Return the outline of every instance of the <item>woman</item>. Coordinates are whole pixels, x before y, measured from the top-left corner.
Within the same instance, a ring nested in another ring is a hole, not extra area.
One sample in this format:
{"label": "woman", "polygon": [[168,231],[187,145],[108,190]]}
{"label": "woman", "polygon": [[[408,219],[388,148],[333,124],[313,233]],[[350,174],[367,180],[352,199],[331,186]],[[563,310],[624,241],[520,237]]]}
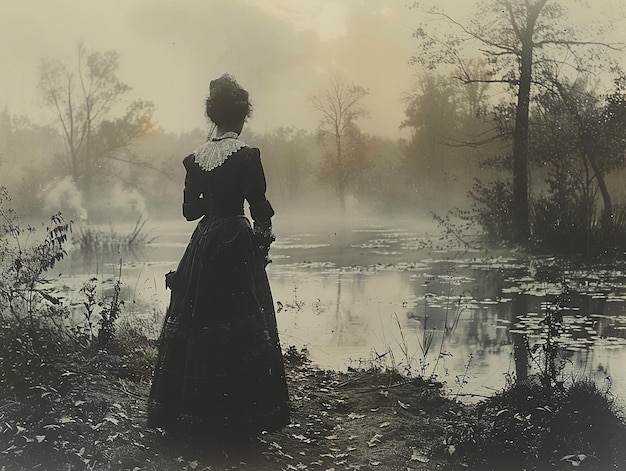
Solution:
{"label": "woman", "polygon": [[[285,426],[289,421],[288,395],[271,293],[265,270],[269,246],[272,241],[271,218],[275,213],[265,195],[266,183],[258,149],[246,146],[238,137],[252,108],[246,91],[228,74],[210,82],[210,94],[206,101],[206,115],[213,124],[207,142],[183,160],[186,172],[183,200],[183,215],[188,220],[200,219],[176,271],[167,275],[166,284],[173,290],[159,342],[159,352],[148,403],[148,425],[188,435],[225,439],[252,437],[264,430],[276,430]],[[244,214],[244,200],[248,201],[254,229]]]}

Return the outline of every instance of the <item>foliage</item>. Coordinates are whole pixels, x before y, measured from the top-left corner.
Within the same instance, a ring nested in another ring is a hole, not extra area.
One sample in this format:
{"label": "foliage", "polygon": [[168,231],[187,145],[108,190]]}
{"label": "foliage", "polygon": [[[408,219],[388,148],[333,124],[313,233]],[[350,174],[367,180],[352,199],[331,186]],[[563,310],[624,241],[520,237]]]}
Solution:
{"label": "foliage", "polygon": [[591,249],[591,255],[602,258],[606,258],[610,260],[623,255],[626,250],[626,206],[613,206],[613,214],[609,216],[603,214],[595,219],[592,226],[592,237],[593,245]]}
{"label": "foliage", "polygon": [[307,347],[304,347],[299,350],[295,346],[291,345],[283,350],[283,360],[286,364],[291,365],[295,367],[303,367],[307,366],[311,364],[310,355]]}
{"label": "foliage", "polygon": [[592,470],[622,469],[624,454],[620,445],[626,437],[626,429],[619,417],[619,410],[613,397],[606,391],[602,391],[591,380],[581,380],[559,391],[532,377],[526,381],[517,383],[479,405],[474,418],[468,418],[461,426],[450,429],[446,444],[451,452],[451,460],[469,469],[492,470],[506,469],[514,470],[571,469],[573,465]]}
{"label": "foliage", "polygon": [[[97,279],[88,280],[78,294],[84,296],[84,303],[73,303],[63,298],[45,274],[67,255],[64,248],[72,224],[65,223],[60,214],[54,215],[43,236],[39,237],[34,228],[21,229],[15,211],[5,207],[9,196],[2,188],[0,204],[0,357],[0,440],[3,466],[7,469],[93,469],[97,462],[112,459],[100,444],[110,441],[112,447],[131,448],[141,434],[131,429],[119,432],[119,424],[130,423],[131,410],[126,411],[119,403],[108,403],[89,395],[89,386],[106,371],[116,371],[118,378],[139,381],[148,379],[156,353],[154,342],[126,324],[117,325],[122,306],[120,278],[114,280],[110,293],[99,294]],[[77,304],[82,311],[83,321],[74,309]],[[116,387],[107,381],[99,387],[111,388]]]}
{"label": "foliage", "polygon": [[[17,216],[13,210],[6,207],[8,196],[5,189],[0,189],[0,217],[2,221],[0,229],[0,321],[6,331],[9,352],[23,354],[23,361],[28,363],[30,354],[37,358],[63,351],[68,348],[85,347],[95,344],[102,349],[109,344],[115,333],[115,325],[124,302],[120,299],[121,281],[119,277],[114,281],[111,294],[99,297],[97,293],[97,279],[93,278],[86,282],[79,292],[85,297],[83,304],[82,323],[75,324],[75,314],[47,274],[53,267],[67,255],[65,247],[72,223],[66,223],[60,213],[53,216],[43,238],[38,240],[36,230],[29,225],[25,231],[20,227]],[[30,244],[31,239],[37,240]]]}
{"label": "foliage", "polygon": [[[467,194],[472,202],[470,209],[455,208],[444,216],[433,212],[433,216],[441,229],[442,239],[447,240],[451,247],[461,246],[467,249],[476,246],[480,242],[486,242],[491,245],[505,245],[513,240],[512,213],[511,209],[512,201],[512,187],[510,182],[505,180],[497,180],[487,183],[475,179],[473,189]],[[481,235],[475,234],[478,229]]]}
{"label": "foliage", "polygon": [[587,208],[583,201],[573,199],[569,184],[572,174],[566,171],[559,179],[555,174],[554,178],[548,175],[548,190],[547,194],[537,199],[534,204],[534,213],[535,217],[534,232],[537,246],[542,249],[555,250],[562,252],[573,252],[585,250],[589,242],[588,226],[583,215],[587,213]]}
{"label": "foliage", "polygon": [[82,303],[84,309],[82,310],[84,322],[78,324],[70,328],[78,342],[85,347],[89,346],[95,336],[95,327],[97,322],[96,317],[98,308],[97,293],[97,278],[93,277],[84,283],[80,290],[80,294],[83,294],[84,299]]}
{"label": "foliage", "polygon": [[414,147],[414,155],[409,154],[408,157],[425,161],[436,160],[435,152],[441,150],[438,144],[453,141],[457,136],[463,118],[461,108],[464,104],[460,95],[460,90],[452,79],[440,75],[428,74],[421,77],[417,85],[417,90],[408,97],[405,112],[406,117],[401,126],[411,130],[412,136],[410,147]]}
{"label": "foliage", "polygon": [[534,205],[535,221],[535,242],[537,250],[561,254],[581,254],[587,257],[595,259],[622,257],[626,246],[626,209],[622,206],[613,206],[613,216],[608,217],[601,213],[592,215],[588,223],[580,216],[581,212],[577,211],[571,202],[563,204],[558,198],[549,199],[545,197],[538,200]]}
{"label": "foliage", "polygon": [[[625,123],[626,107],[620,79],[616,83],[616,88],[610,95],[602,96],[595,91],[597,86],[582,78],[572,83],[560,81],[554,84],[555,91],[549,91],[539,97],[533,119],[533,125],[536,130],[533,151],[543,163],[547,188],[535,203],[535,216],[534,235],[544,249],[595,255],[619,246],[619,237],[614,238],[620,231],[620,221],[607,180],[609,174],[624,167],[623,153],[626,149],[626,142],[621,131]],[[598,210],[598,194],[602,201],[602,210]]]}
{"label": "foliage", "polygon": [[[419,1],[413,5],[427,16],[414,35],[418,40],[420,51],[413,60],[431,69],[449,66],[460,81],[466,84],[486,83],[493,84],[494,91],[508,93],[514,108],[512,134],[512,204],[510,208],[514,242],[525,243],[531,233],[529,162],[529,143],[532,138],[529,122],[530,106],[541,86],[549,86],[556,75],[566,76],[573,71],[589,71],[600,68],[610,69],[614,63],[608,52],[620,49],[574,27],[570,23],[564,2],[553,0],[538,0],[522,2],[507,0],[485,0],[477,4],[474,15],[464,23],[445,13],[439,6],[423,7]],[[477,73],[467,65],[481,57],[488,68]],[[497,84],[502,86],[495,90]]]}
{"label": "foliage", "polygon": [[463,85],[451,75],[429,73],[420,76],[413,91],[406,97],[405,119],[400,127],[410,130],[411,135],[405,148],[405,170],[419,190],[421,199],[431,208],[440,204],[442,191],[457,197],[463,197],[471,184],[470,174],[476,171],[474,157],[478,155],[475,151],[478,145],[486,146],[491,134],[490,130],[491,126],[484,117],[486,107],[484,100],[487,87],[483,84]]}
{"label": "foliage", "polygon": [[113,292],[108,299],[100,303],[101,310],[100,315],[98,336],[97,337],[99,347],[103,348],[108,346],[115,334],[115,324],[120,315],[124,301],[120,299],[121,282],[119,278],[114,283]]}
{"label": "foliage", "polygon": [[[626,246],[626,211],[622,206],[614,205],[612,216],[606,216],[603,211],[597,212],[590,208],[590,204],[583,195],[574,193],[578,187],[573,181],[575,172],[565,169],[561,173],[546,173],[546,192],[533,201],[532,209],[533,219],[533,232],[532,243],[535,251],[562,254],[581,254],[596,258],[620,256]],[[456,209],[445,217],[434,215],[447,239],[459,241],[468,246],[473,228],[480,228],[487,242],[498,245],[512,241],[511,208],[512,195],[510,183],[502,180],[485,183],[475,179],[475,184],[469,196],[472,200],[472,207],[468,210]],[[461,221],[461,225],[453,223],[452,216]]]}
{"label": "foliage", "polygon": [[10,324],[18,337],[22,336],[26,342],[24,348],[39,352],[47,346],[40,342],[40,331],[50,329],[55,330],[58,325],[62,324],[67,313],[50,282],[45,273],[66,256],[64,246],[72,225],[64,221],[60,213],[52,216],[50,226],[46,227],[44,238],[29,245],[29,239],[37,237],[35,228],[28,226],[25,231],[18,225],[18,218],[14,211],[6,207],[8,196],[5,189],[0,188],[0,217],[2,221],[0,228],[0,321]]}
{"label": "foliage", "polygon": [[112,281],[111,293],[104,295],[98,295],[98,279],[94,277],[84,283],[79,292],[84,296],[82,315],[83,321],[75,325],[71,329],[79,343],[85,347],[94,347],[102,349],[108,348],[115,337],[117,320],[119,319],[124,303],[120,296],[122,283],[121,276]]}

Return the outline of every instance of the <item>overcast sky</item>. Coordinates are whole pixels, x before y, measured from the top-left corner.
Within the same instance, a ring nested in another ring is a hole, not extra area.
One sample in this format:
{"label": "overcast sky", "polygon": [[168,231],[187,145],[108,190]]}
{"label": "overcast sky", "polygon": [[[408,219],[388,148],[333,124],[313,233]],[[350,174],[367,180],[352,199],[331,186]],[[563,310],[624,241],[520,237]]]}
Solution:
{"label": "overcast sky", "polygon": [[[328,83],[329,74],[338,74],[346,81],[363,86],[371,91],[365,103],[371,115],[360,124],[366,132],[398,137],[404,109],[402,96],[411,88],[417,69],[408,63],[416,47],[411,34],[419,21],[418,13],[408,7],[411,0],[35,0],[0,0],[0,106],[6,106],[11,114],[27,114],[36,122],[52,121],[52,115],[42,110],[36,86],[41,58],[57,58],[69,63],[75,60],[77,45],[82,41],[89,50],[117,50],[121,58],[120,78],[133,88],[131,98],[150,100],[156,105],[158,123],[167,131],[182,132],[207,125],[203,115],[203,100],[207,93],[209,80],[228,71],[250,92],[255,110],[249,126],[260,133],[281,126],[315,129],[318,118],[307,100]],[[452,14],[458,14],[475,2],[471,0],[441,0]],[[593,0],[605,5],[618,0]]]}
{"label": "overcast sky", "polygon": [[69,63],[75,60],[77,45],[81,40],[90,50],[117,50],[121,58],[120,78],[133,88],[132,97],[150,100],[156,105],[158,122],[165,130],[179,132],[207,126],[203,116],[203,100],[207,93],[209,80],[228,71],[250,92],[255,109],[250,126],[259,133],[280,126],[292,126],[313,130],[318,120],[307,99],[325,86],[331,73],[339,74],[345,81],[364,86],[371,91],[366,103],[371,116],[362,122],[363,130],[396,137],[403,114],[402,96],[410,87],[416,69],[408,64],[415,47],[412,36],[416,15],[403,0],[65,0],[0,0],[0,106],[6,106],[11,114],[28,114],[38,123],[51,116],[41,112],[36,85],[41,58],[58,58]]}

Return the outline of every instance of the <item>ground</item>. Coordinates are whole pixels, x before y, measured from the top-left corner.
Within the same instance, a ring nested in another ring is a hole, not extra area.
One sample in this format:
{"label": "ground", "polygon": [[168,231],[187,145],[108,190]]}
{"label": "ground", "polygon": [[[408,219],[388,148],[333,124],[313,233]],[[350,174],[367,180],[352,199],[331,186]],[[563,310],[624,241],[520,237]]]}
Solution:
{"label": "ground", "polygon": [[137,370],[137,364],[128,369],[122,358],[112,361],[110,355],[103,353],[80,365],[66,365],[62,394],[40,386],[43,402],[50,399],[49,410],[44,415],[35,413],[21,421],[11,414],[29,414],[14,406],[18,401],[3,401],[0,418],[9,428],[3,428],[1,457],[6,458],[2,471],[17,469],[168,470],[357,470],[430,470],[446,468],[445,454],[441,452],[446,434],[461,406],[440,396],[437,385],[418,380],[409,380],[391,372],[369,371],[334,372],[320,370],[297,353],[285,356],[292,408],[292,423],[282,431],[263,435],[254,440],[230,449],[213,448],[209,443],[185,443],[163,431],[148,429],[145,424],[146,399],[149,385],[148,375],[126,374]]}
{"label": "ground", "polygon": [[291,422],[287,428],[227,447],[208,442],[185,440],[146,426],[146,401],[156,348],[153,343],[125,338],[119,351],[74,351],[65,355],[26,356],[20,341],[5,347],[0,405],[0,471],[49,470],[129,471],[208,470],[247,470],[262,471],[305,470],[324,471],[355,470],[423,471],[468,469],[493,470],[626,470],[626,427],[610,401],[592,383],[584,381],[563,391],[525,381],[474,407],[461,404],[441,394],[441,383],[400,376],[397,372],[375,369],[340,372],[323,370],[310,363],[306,354],[290,347],[284,355],[292,409]]}
{"label": "ground", "polygon": [[[458,406],[440,396],[437,386],[419,380],[411,381],[389,372],[369,371],[356,371],[345,373],[321,370],[301,359],[287,362],[287,372],[291,398],[292,412],[291,424],[283,431],[263,435],[254,441],[230,450],[213,450],[200,444],[179,443],[163,432],[143,429],[144,443],[121,458],[121,469],[186,469],[313,470],[424,470],[441,469],[445,463],[431,455],[434,448],[443,443],[449,421]],[[117,389],[128,391],[119,403],[123,412],[140,428],[144,423],[146,383],[130,383]]]}
{"label": "ground", "polygon": [[258,448],[266,461],[263,465],[253,457],[248,463],[251,469],[268,469],[375,470],[437,469],[439,463],[430,457],[432,448],[443,441],[446,431],[446,421],[441,418],[454,408],[452,403],[441,398],[436,388],[421,381],[411,382],[394,374],[371,371],[344,373],[322,371],[308,365],[297,366],[289,365],[288,372],[293,414],[292,423],[284,431],[263,437]]}

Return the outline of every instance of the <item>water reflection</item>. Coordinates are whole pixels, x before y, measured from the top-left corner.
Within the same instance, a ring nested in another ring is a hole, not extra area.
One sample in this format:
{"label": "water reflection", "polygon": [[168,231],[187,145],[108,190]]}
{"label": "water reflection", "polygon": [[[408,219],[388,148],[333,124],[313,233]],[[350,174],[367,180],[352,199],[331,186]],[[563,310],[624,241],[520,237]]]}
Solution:
{"label": "water reflection", "polygon": [[[510,257],[459,257],[450,253],[428,254],[416,242],[423,236],[416,227],[378,227],[366,226],[328,231],[284,231],[272,251],[273,262],[268,269],[278,313],[278,322],[284,344],[308,348],[314,361],[324,368],[339,369],[360,365],[359,361],[388,362],[402,369],[411,368],[414,373],[436,374],[454,390],[456,377],[467,373],[467,382],[462,391],[466,399],[487,395],[505,385],[506,374],[516,374],[515,345],[520,345],[520,333],[531,334],[530,342],[539,342],[540,321],[560,288],[547,283],[537,284],[531,274],[533,264]],[[564,310],[567,332],[564,336],[568,375],[590,375],[602,385],[611,377],[613,391],[626,398],[626,375],[621,365],[626,352],[625,275],[620,271],[594,273],[572,271],[567,274],[571,290]],[[82,283],[90,276],[113,276],[122,268],[122,278],[130,298],[129,315],[140,316],[164,311],[169,297],[163,283],[163,273],[175,268],[193,229],[192,225],[161,226],[157,241],[140,251],[83,257],[73,252],[62,267],[64,283]],[[517,361],[517,375],[527,368]]]}

